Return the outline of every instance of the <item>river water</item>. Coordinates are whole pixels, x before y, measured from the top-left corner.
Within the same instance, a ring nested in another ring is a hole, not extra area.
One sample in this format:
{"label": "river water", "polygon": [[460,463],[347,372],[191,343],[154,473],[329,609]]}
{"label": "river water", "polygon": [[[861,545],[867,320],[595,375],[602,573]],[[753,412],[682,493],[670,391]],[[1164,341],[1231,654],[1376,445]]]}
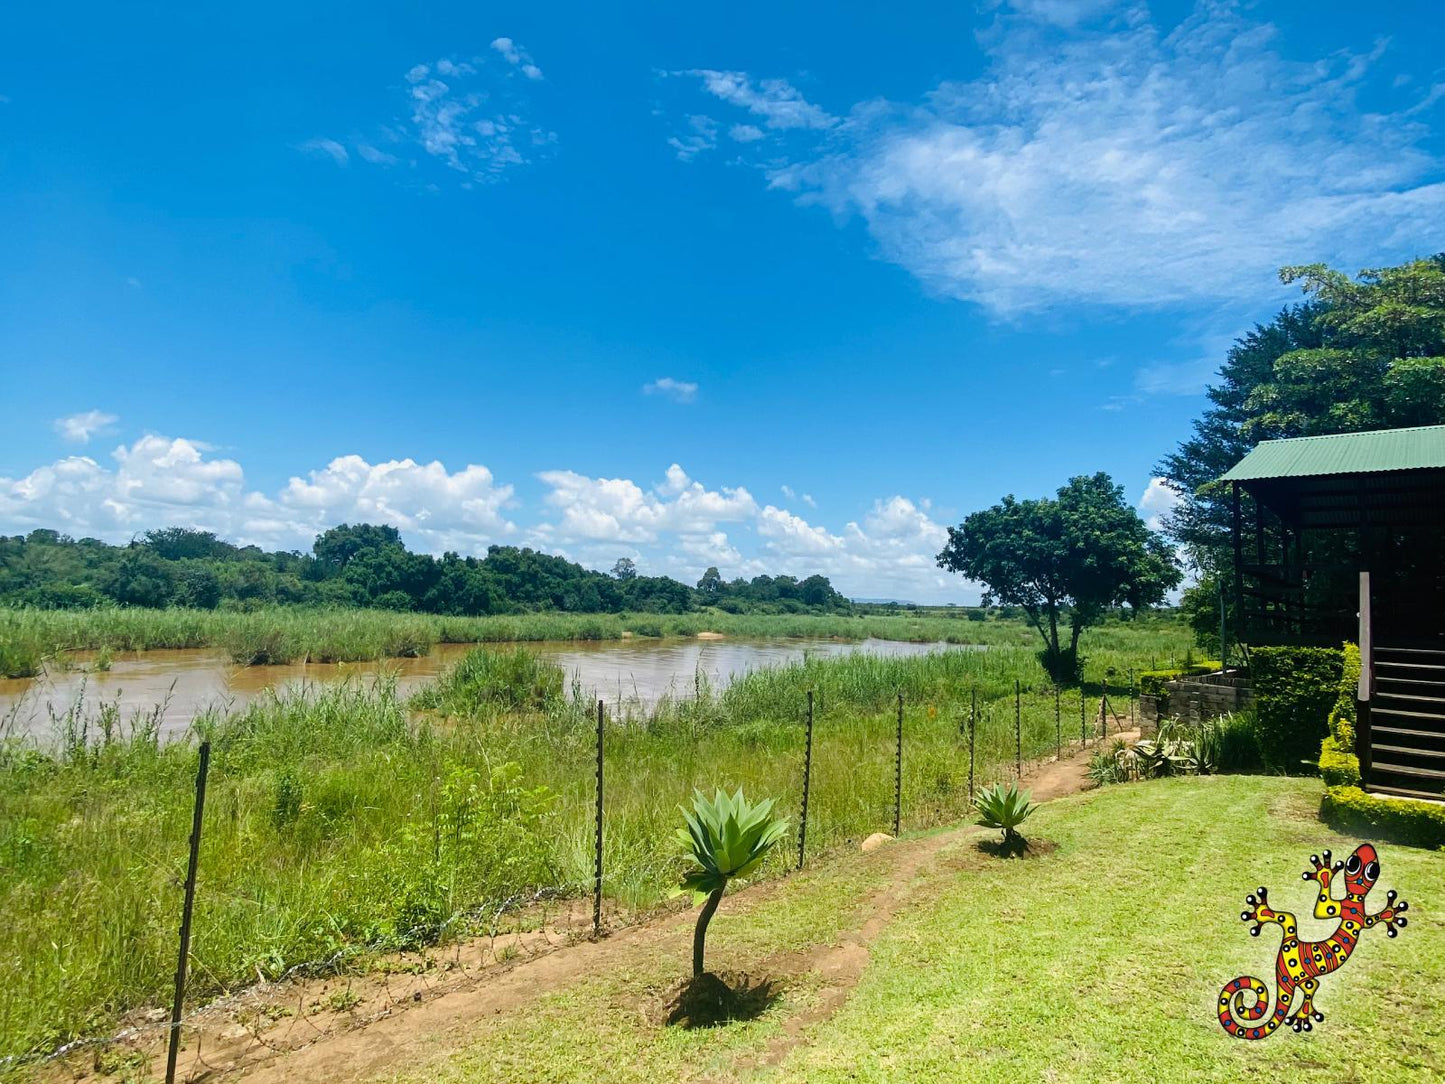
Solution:
{"label": "river water", "polygon": [[[239,667],[211,650],[178,649],[114,654],[109,671],[93,670],[93,655],[76,653],[70,669],[54,670],[32,679],[0,679],[0,733],[25,734],[44,740],[55,734],[54,717],[64,714],[79,702],[93,710],[101,703],[117,703],[123,722],[161,707],[161,736],[181,734],[195,717],[210,709],[233,710],[266,691],[313,682],[333,682],[352,677],[365,679],[382,672],[395,674],[400,691],[408,692],[434,677],[477,645],[440,643],[425,657],[336,664],[313,663]],[[605,641],[528,643],[524,648],[559,665],[592,696],[646,706],[666,695],[691,697],[699,673],[717,690],[748,671],[791,663],[807,656],[830,657],[859,651],[888,656],[916,655],[961,646],[868,639],[864,641],[703,639],[636,639]],[[512,645],[491,645],[504,651]]]}

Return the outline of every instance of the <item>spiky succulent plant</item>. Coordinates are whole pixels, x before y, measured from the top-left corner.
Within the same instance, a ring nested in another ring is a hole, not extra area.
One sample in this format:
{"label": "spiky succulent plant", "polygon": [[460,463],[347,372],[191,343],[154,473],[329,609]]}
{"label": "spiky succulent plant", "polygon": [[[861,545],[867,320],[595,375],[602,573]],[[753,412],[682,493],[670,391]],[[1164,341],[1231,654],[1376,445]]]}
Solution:
{"label": "spiky succulent plant", "polygon": [[704,950],[707,927],[730,880],[747,876],[758,868],[768,853],[787,832],[788,821],[774,813],[771,798],[751,805],[740,788],[732,796],[719,788],[711,799],[695,791],[691,811],[680,806],[686,825],[677,832],[685,854],[695,864],[685,872],[680,891],[691,892],[694,903],[705,902],[694,932],[693,974],[697,976],[703,973]]}

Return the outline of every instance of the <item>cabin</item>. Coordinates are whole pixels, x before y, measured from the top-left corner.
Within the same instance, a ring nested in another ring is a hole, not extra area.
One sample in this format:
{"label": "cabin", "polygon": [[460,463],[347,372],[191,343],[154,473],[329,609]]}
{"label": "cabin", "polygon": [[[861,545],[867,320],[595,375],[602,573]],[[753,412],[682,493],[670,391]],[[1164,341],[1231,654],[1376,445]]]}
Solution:
{"label": "cabin", "polygon": [[1263,441],[1220,479],[1231,495],[1236,623],[1233,638],[1246,645],[1337,645],[1346,641],[1358,643],[1363,664],[1358,690],[1357,752],[1365,789],[1385,794],[1445,800],[1445,425]]}

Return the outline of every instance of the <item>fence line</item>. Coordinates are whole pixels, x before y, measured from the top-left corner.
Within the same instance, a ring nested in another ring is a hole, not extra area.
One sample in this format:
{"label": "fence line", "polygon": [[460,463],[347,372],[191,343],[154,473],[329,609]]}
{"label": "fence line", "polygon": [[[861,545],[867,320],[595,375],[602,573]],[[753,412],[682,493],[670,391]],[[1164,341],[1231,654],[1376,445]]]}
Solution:
{"label": "fence line", "polygon": [[[168,1031],[172,1044],[168,1057],[168,1077],[173,1079],[181,1031],[222,1011],[231,998],[218,999],[187,1014],[182,1012],[190,922],[194,898],[210,743],[203,741],[184,907],[175,1001],[169,1022],[155,1025],[154,1032]],[[1024,766],[1024,692],[1030,693],[1030,760],[1044,754],[1047,730],[1041,730],[1049,691],[1054,699],[1055,756],[1061,756],[1061,691],[1057,684],[1025,690],[1017,679],[1014,692],[1014,776],[1021,779]],[[446,937],[464,936],[489,914],[495,940],[497,920],[518,907],[567,896],[576,899],[580,885],[555,884],[513,896],[496,906],[490,902],[457,909],[437,927],[427,926],[425,932]],[[595,730],[595,814],[593,819],[592,936],[601,936],[604,840],[605,701],[597,700]],[[967,729],[968,801],[971,808],[981,767],[988,777],[1000,767],[997,729],[988,731],[994,758],[979,758],[977,745],[981,723],[977,686],[970,689]],[[326,959],[292,964],[277,979],[254,989],[269,991],[292,979],[336,973],[354,956],[395,948],[395,939],[340,950]],[[816,725],[814,694],[810,689],[806,698],[801,817],[798,826],[797,869],[805,864]],[[894,734],[894,835],[903,831],[903,752],[906,699],[902,691],[897,694]],[[79,1040],[47,1055],[0,1059],[0,1067],[62,1056],[88,1046],[128,1042],[153,1030],[144,1024],[110,1036]],[[993,720],[991,705],[984,705],[989,719]],[[653,913],[639,908],[638,918]],[[1085,694],[1081,685],[1081,721]],[[266,1043],[258,1032],[257,1043]]]}

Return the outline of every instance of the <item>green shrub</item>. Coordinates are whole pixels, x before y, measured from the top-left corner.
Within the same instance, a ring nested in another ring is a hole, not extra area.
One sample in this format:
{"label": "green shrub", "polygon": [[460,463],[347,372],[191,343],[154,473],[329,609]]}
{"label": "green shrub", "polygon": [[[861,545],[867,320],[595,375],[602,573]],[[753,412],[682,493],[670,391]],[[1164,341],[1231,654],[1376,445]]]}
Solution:
{"label": "green shrub", "polygon": [[1312,768],[1317,764],[1317,751],[1328,730],[1331,712],[1338,698],[1344,655],[1340,649],[1311,647],[1257,647],[1251,653],[1251,670],[1256,699],[1257,727],[1262,756],[1266,767],[1287,772],[1299,772],[1305,764]]}
{"label": "green shrub", "polygon": [[1328,787],[1358,787],[1361,781],[1358,758],[1355,753],[1357,712],[1356,699],[1361,668],[1361,657],[1358,645],[1346,644],[1343,650],[1343,663],[1337,698],[1328,722],[1329,732],[1322,742],[1319,763],[1321,775]]}
{"label": "green shrub", "polygon": [[1228,713],[1214,721],[1215,743],[1215,756],[1219,772],[1248,772],[1257,770],[1262,766],[1263,760],[1257,730],[1257,720],[1254,708],[1246,708],[1238,712]]}
{"label": "green shrub", "polygon": [[1384,839],[1407,844],[1429,847],[1445,847],[1445,806],[1432,803],[1367,794],[1357,786],[1333,786],[1326,789],[1321,806],[1321,818],[1333,828],[1374,839]]}
{"label": "green shrub", "polygon": [[473,714],[485,708],[497,710],[542,710],[562,699],[564,676],[561,668],[522,649],[501,652],[478,648],[471,651],[458,663],[416,694],[412,701],[413,707],[439,710],[448,715]]}

